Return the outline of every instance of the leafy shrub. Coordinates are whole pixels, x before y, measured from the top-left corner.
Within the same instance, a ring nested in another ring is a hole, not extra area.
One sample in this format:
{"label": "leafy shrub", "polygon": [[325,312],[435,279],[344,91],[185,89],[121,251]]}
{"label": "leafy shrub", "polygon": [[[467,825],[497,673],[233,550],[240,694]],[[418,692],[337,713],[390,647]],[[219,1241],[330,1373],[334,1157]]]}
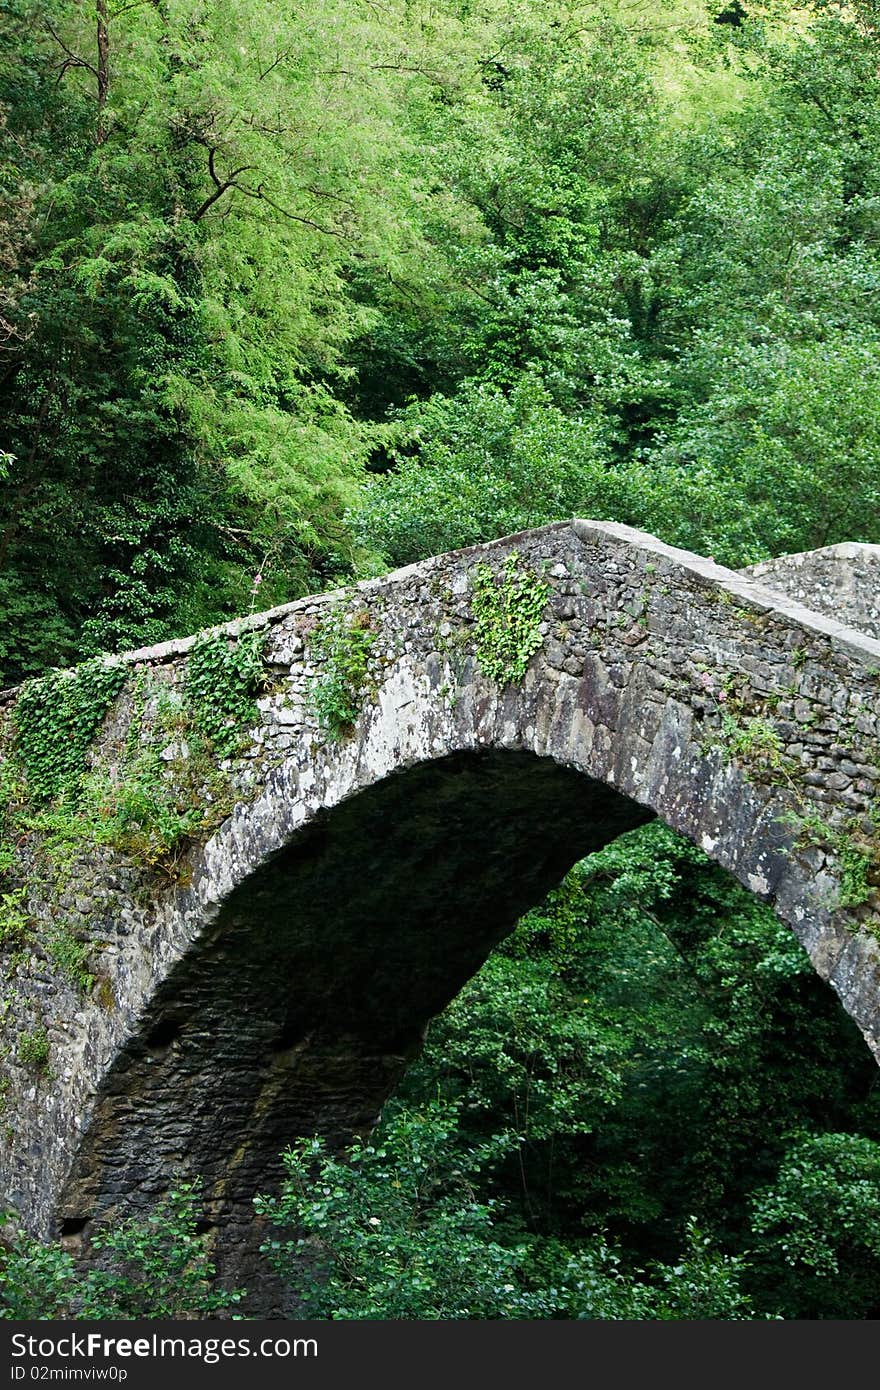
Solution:
{"label": "leafy shrub", "polygon": [[279,1232],[263,1247],[278,1272],[288,1281],[308,1316],[339,1319],[500,1317],[523,1315],[524,1295],[518,1272],[525,1251],[503,1245],[494,1238],[493,1204],[477,1201],[472,1182],[476,1171],[491,1155],[489,1149],[465,1151],[456,1140],[456,1106],[430,1103],[416,1112],[396,1108],[372,1140],[351,1146],[343,1160],[329,1154],[321,1139],[303,1140],[284,1154],[286,1177],[280,1196],[257,1198],[256,1208]]}
{"label": "leafy shrub", "polygon": [[241,1300],[241,1291],[223,1292],[212,1289],[214,1269],[207,1255],[205,1237],[198,1234],[199,1186],[193,1183],[178,1183],[147,1217],[128,1219],[112,1230],[97,1231],[90,1241],[98,1259],[85,1273],[77,1269],[69,1252],[58,1245],[45,1245],[16,1229],[4,1248],[0,1245],[0,1317],[10,1319],[174,1319],[225,1314]]}
{"label": "leafy shrub", "polygon": [[757,1240],[754,1259],[761,1282],[772,1291],[789,1317],[834,1318],[873,1317],[880,1306],[880,1143],[865,1136],[841,1132],[796,1136],[779,1167],[775,1180],[756,1193],[753,1203],[752,1228]]}
{"label": "leafy shrub", "polygon": [[98,775],[88,781],[88,803],[83,807],[89,831],[99,843],[106,843],[140,861],[156,867],[167,868],[173,864],[185,841],[202,824],[203,814],[201,808],[181,804],[180,794],[171,782],[163,779],[157,759],[147,756],[132,768],[117,782]]}
{"label": "leafy shrub", "polygon": [[330,1155],[321,1140],[301,1141],[283,1155],[287,1174],[280,1196],[257,1198],[256,1208],[278,1232],[262,1247],[302,1304],[303,1315],[335,1319],[446,1319],[601,1318],[605,1319],[748,1318],[754,1313],[740,1286],[741,1262],[712,1251],[709,1240],[690,1225],[687,1248],[676,1267],[627,1272],[618,1254],[599,1240],[569,1248],[558,1241],[538,1239],[506,1223],[503,1205],[477,1196],[488,1170],[514,1140],[503,1133],[476,1147],[466,1143],[459,1129],[459,1105],[432,1101],[413,1111],[392,1104],[371,1141],[352,1145],[341,1159]]}

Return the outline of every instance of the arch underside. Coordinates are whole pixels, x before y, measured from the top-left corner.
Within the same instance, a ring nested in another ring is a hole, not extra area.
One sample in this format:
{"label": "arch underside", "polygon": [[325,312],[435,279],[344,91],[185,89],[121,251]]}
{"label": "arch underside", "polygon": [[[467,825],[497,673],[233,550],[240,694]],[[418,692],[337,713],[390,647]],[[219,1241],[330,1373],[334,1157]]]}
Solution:
{"label": "arch underside", "polygon": [[207,1216],[221,1231],[220,1262],[247,1266],[253,1241],[253,1195],[276,1185],[282,1173],[280,1153],[295,1137],[319,1133],[335,1146],[372,1127],[382,1104],[420,1047],[428,1021],[448,1003],[525,911],[543,897],[577,860],[653,817],[651,812],[608,786],[551,760],[520,752],[461,752],[393,775],[315,818],[231,894],[213,924],[170,973],[107,1078],[63,1195],[59,1216],[68,1230],[80,1230],[95,1217],[148,1208],[177,1176],[203,1178]]}

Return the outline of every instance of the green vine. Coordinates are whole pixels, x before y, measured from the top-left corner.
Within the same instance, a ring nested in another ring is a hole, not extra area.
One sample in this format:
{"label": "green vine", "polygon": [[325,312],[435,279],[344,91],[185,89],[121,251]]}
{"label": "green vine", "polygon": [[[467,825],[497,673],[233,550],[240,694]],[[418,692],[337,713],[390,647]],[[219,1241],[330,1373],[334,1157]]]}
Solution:
{"label": "green vine", "polygon": [[123,751],[123,761],[128,764],[135,760],[139,748],[150,684],[147,674],[143,671],[138,671],[131,693],[131,713]]}
{"label": "green vine", "polygon": [[16,750],[24,768],[29,796],[37,802],[48,802],[74,793],[85,766],[87,752],[110,704],[119,692],[126,678],[126,667],[121,663],[97,658],[70,670],[58,670],[25,683],[19,695],[13,715],[16,732]]}
{"label": "green vine", "polygon": [[221,757],[232,757],[241,747],[243,729],[256,718],[254,698],[264,684],[264,632],[251,629],[232,640],[224,633],[212,633],[198,639],[188,657],[185,681],[185,694],[195,724],[206,736]]}
{"label": "green vine", "polygon": [[368,612],[363,610],[349,617],[340,607],[332,610],[312,636],[311,649],[313,658],[321,664],[321,671],[312,679],[308,693],[308,703],[318,719],[321,730],[332,740],[337,740],[350,731],[361,710],[368,673],[370,655],[375,639]]}
{"label": "green vine", "polygon": [[[217,764],[237,751],[246,725],[257,717],[253,698],[263,679],[263,633],[251,630],[235,641],[219,633],[196,642],[181,687],[142,669],[130,684],[128,727],[119,738],[113,728],[106,756],[89,768],[89,752],[108,708],[126,682],[126,665],[100,658],[70,671],[58,671],[24,685],[10,718],[0,776],[0,978],[10,980],[25,949],[38,945],[55,972],[82,993],[112,1007],[112,988],[95,974],[94,947],[85,921],[58,919],[49,923],[32,918],[28,902],[33,893],[56,904],[81,870],[81,857],[96,845],[108,845],[137,863],[176,879],[180,874],[186,845],[207,833],[229,813],[236,798],[231,776]],[[44,1027],[20,1032],[14,1046],[20,1063],[45,1070],[50,1046]]]}
{"label": "green vine", "polygon": [[471,609],[476,622],[475,638],[477,659],[483,672],[502,686],[523,680],[531,657],[542,645],[540,626],[550,587],[543,579],[521,567],[518,552],[512,552],[505,561],[502,578],[490,566],[478,565],[475,571]]}

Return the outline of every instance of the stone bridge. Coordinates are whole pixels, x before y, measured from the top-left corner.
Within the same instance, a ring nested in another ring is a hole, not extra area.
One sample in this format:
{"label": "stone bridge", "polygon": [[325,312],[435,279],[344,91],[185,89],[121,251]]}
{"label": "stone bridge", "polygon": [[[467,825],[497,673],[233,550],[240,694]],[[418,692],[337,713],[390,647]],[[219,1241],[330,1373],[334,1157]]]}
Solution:
{"label": "stone bridge", "polygon": [[[228,1274],[240,1271],[253,1194],[278,1182],[281,1151],[295,1136],[320,1132],[335,1144],[369,1128],[422,1040],[425,1028],[517,921],[580,858],[655,815],[697,843],[786,921],[880,1058],[879,869],[880,644],[875,599],[880,547],[848,546],[780,560],[741,575],[620,525],[574,520],[437,558],[340,592],[308,598],[219,628],[223,651],[257,640],[264,678],[234,752],[204,768],[186,718],[187,670],[200,639],[187,638],[120,657],[125,676],[88,753],[92,774],[116,786],[150,749],[157,781],[183,779],[208,828],[164,859],[106,836],[47,852],[38,827],[22,840],[29,928],[7,955],[4,982],[5,1106],[0,1203],[14,1206],[34,1234],[83,1240],[95,1219],[145,1209],[180,1175],[204,1178],[207,1216]],[[95,983],[73,981],[58,940],[87,948]],[[15,692],[7,692],[6,756],[13,759]]]}

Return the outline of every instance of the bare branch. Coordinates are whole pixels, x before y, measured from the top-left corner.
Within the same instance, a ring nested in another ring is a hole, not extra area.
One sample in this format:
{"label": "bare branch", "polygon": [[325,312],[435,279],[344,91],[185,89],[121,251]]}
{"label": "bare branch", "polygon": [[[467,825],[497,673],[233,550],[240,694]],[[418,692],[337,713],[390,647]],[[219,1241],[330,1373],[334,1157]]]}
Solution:
{"label": "bare branch", "polygon": [[[344,240],[344,233],[336,228],[325,226],[304,215],[295,213],[281,205],[267,194],[264,182],[253,189],[237,181],[242,175],[252,171],[258,166],[250,165],[239,166],[224,178],[219,175],[216,168],[217,147],[209,145],[206,140],[195,137],[196,141],[208,148],[208,171],[215,188],[191,217],[197,223],[228,191],[233,190],[250,199],[262,202],[289,220],[305,225],[325,235],[338,237]],[[318,190],[308,189],[317,196]]]}
{"label": "bare branch", "polygon": [[191,220],[198,222],[207,212],[230,188],[239,187],[234,181],[242,174],[250,171],[257,166],[241,166],[235,170],[225,179],[221,179],[217,173],[215,166],[216,147],[209,147],[208,164],[209,174],[215,186],[214,192],[206,198]]}
{"label": "bare branch", "polygon": [[258,72],[258,80],[262,81],[280,64],[285,61],[291,56],[292,50],[289,49],[281,51],[270,64],[264,69]]}
{"label": "bare branch", "polygon": [[124,5],[112,11],[111,18],[113,21],[128,12],[136,9],[141,8],[145,5],[150,5],[158,9],[158,5],[157,0],[132,0],[132,2]]}
{"label": "bare branch", "polygon": [[44,24],[51,36],[58,44],[67,56],[67,61],[62,65],[60,77],[70,68],[82,68],[90,72],[98,80],[98,71],[95,66],[70,49],[49,21],[45,19]]}
{"label": "bare branch", "polygon": [[249,189],[243,185],[235,184],[236,189],[245,196],[265,203],[287,219],[298,222],[322,233],[344,239],[344,233],[335,228],[326,227],[307,217],[294,213],[275,202],[265,191],[265,185],[261,184],[255,189]]}

